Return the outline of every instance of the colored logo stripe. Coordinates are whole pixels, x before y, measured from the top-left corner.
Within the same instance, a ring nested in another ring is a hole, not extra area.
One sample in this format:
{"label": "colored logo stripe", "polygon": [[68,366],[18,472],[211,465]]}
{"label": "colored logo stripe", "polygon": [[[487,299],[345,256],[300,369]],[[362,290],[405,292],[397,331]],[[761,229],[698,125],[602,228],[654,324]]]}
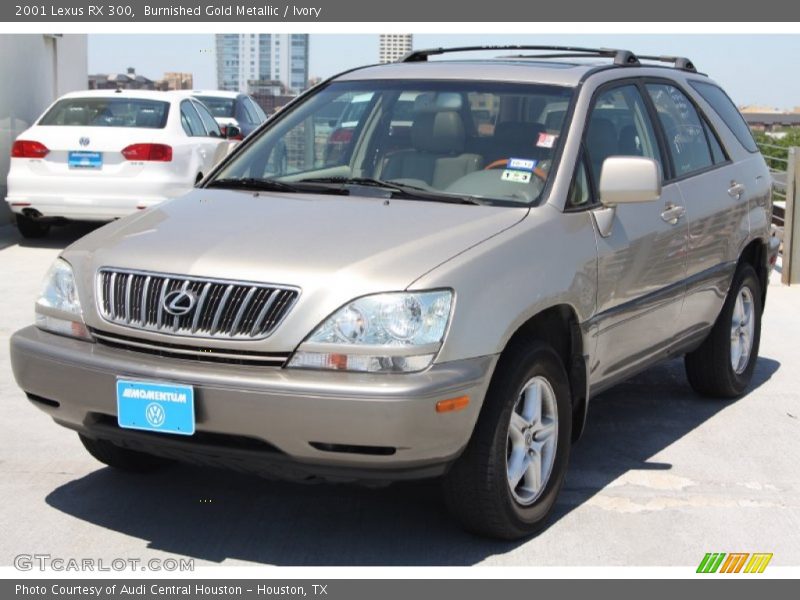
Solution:
{"label": "colored logo stripe", "polygon": [[773,553],[754,553],[744,570],[745,573],[763,573],[773,556]]}
{"label": "colored logo stripe", "polygon": [[773,553],[706,553],[696,571],[698,573],[740,573],[744,567],[744,573],[763,573],[773,556]]}
{"label": "colored logo stripe", "polygon": [[723,573],[739,573],[744,565],[749,555],[748,553],[729,553],[725,561],[722,565],[720,572]]}
{"label": "colored logo stripe", "polygon": [[707,553],[696,570],[697,573],[716,573],[720,565],[725,557],[725,553]]}

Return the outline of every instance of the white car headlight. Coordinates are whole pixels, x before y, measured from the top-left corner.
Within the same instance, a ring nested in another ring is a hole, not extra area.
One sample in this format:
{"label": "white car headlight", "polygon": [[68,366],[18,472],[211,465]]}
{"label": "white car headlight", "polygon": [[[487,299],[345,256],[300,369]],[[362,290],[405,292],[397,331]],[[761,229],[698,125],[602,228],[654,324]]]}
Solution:
{"label": "white car headlight", "polygon": [[53,264],[44,279],[41,293],[36,302],[36,324],[39,328],[56,333],[81,338],[92,339],[83,321],[81,306],[79,301],[72,268],[65,260],[59,258]]}
{"label": "white car headlight", "polygon": [[362,297],[343,306],[321,324],[299,347],[287,367],[373,372],[410,372],[423,370],[432,363],[441,346],[450,317],[453,294],[449,289],[436,291],[383,293]]}

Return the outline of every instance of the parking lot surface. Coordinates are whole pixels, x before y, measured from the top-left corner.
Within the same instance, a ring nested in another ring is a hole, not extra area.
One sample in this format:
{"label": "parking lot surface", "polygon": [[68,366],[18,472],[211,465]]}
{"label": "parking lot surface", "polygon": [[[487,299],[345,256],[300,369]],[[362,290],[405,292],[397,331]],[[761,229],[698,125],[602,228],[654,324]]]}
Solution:
{"label": "parking lot surface", "polygon": [[57,229],[43,241],[23,241],[12,226],[0,226],[0,271],[2,282],[0,325],[0,565],[10,565],[18,553],[47,553],[59,557],[138,558],[192,557],[196,564],[369,565],[697,565],[706,552],[773,552],[772,565],[800,565],[800,286],[783,287],[774,273],[764,317],[761,351],[750,393],[732,402],[699,398],[689,389],[680,359],[665,363],[591,400],[587,433],[574,449],[567,481],[550,527],[536,537],[511,544],[465,535],[446,514],[435,483],[402,484],[376,490],[344,485],[302,485],[267,481],[228,472],[177,465],[151,475],[122,474],[105,467],[87,455],[74,433],[58,427],[27,401],[12,379],[7,340],[15,330],[33,322],[33,305],[43,274],[61,249],[92,228],[82,224]]}

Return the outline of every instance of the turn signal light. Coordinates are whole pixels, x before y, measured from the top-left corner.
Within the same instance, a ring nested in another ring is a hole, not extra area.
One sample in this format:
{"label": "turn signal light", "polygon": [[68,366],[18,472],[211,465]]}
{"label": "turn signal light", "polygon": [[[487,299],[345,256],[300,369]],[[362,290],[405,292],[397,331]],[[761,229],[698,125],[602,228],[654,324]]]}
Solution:
{"label": "turn signal light", "polygon": [[171,146],[163,144],[147,143],[139,143],[127,146],[121,152],[124,157],[130,161],[145,161],[168,162],[172,161],[173,151]]}
{"label": "turn signal light", "polygon": [[452,412],[464,409],[469,403],[469,396],[462,396],[455,398],[440,401],[436,403],[436,413]]}
{"label": "turn signal light", "polygon": [[13,143],[11,151],[11,157],[16,158],[43,158],[49,153],[49,149],[38,141],[17,140]]}

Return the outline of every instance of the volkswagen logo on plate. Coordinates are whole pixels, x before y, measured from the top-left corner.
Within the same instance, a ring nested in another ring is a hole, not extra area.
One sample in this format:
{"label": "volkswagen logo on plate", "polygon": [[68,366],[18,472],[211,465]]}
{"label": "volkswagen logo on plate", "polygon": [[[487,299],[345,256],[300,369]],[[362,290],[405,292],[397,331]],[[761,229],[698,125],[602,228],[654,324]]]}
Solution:
{"label": "volkswagen logo on plate", "polygon": [[90,138],[88,137],[82,137],[79,139],[79,143],[81,147],[87,147],[90,143]]}
{"label": "volkswagen logo on plate", "polygon": [[165,413],[164,409],[160,404],[153,402],[148,405],[145,410],[145,417],[149,424],[154,427],[159,427],[165,422]]}
{"label": "volkswagen logo on plate", "polygon": [[176,290],[167,294],[164,298],[162,305],[165,311],[174,316],[182,316],[187,314],[191,311],[195,304],[196,298],[194,294],[185,290]]}

